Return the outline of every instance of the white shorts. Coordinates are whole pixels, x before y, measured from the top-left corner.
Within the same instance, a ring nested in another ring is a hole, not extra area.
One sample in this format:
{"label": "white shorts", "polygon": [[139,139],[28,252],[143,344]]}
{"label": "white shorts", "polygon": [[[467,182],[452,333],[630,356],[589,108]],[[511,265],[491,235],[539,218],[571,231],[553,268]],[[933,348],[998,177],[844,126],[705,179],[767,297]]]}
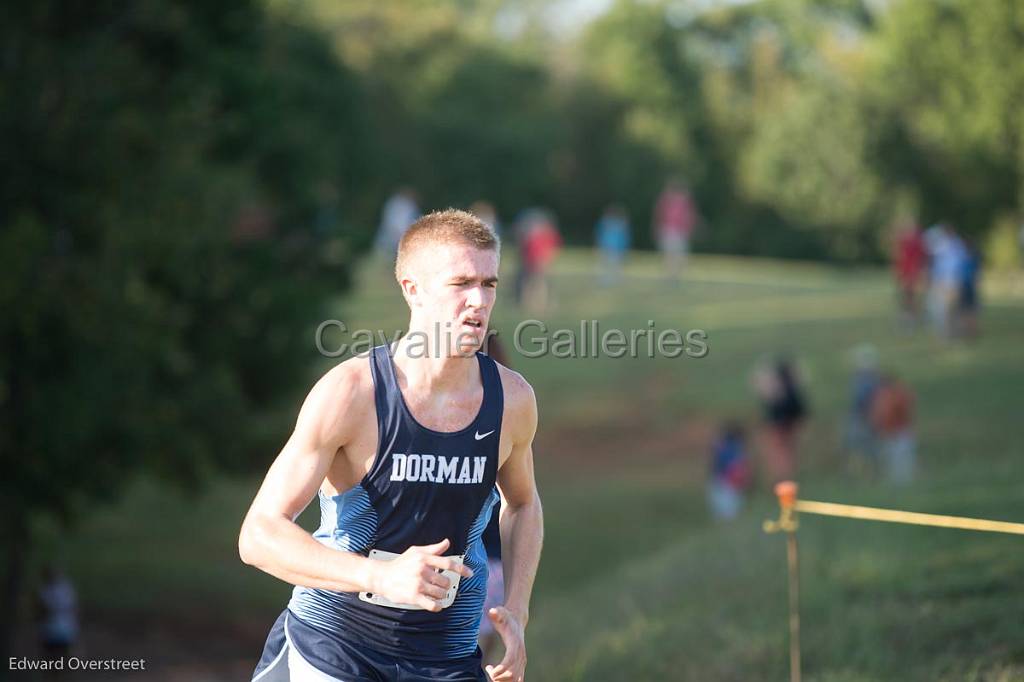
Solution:
{"label": "white shorts", "polygon": [[251,682],[343,682],[321,671],[302,657],[292,643],[288,630],[288,622],[290,615],[285,612],[283,621],[276,624],[270,636],[283,640],[280,644],[280,648],[275,657],[268,665],[254,675]]}

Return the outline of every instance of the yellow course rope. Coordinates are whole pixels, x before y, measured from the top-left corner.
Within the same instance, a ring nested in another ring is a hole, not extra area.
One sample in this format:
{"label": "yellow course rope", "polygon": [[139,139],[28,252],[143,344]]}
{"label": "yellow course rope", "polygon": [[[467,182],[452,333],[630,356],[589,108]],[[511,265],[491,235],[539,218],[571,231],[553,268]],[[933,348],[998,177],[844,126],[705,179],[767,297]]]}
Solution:
{"label": "yellow course rope", "polygon": [[1004,533],[1024,535],[1024,523],[1017,523],[953,516],[939,515],[869,507],[795,499],[792,508],[797,512],[839,517],[918,525]]}
{"label": "yellow course rope", "polygon": [[1024,523],[1007,522],[945,515],[939,515],[797,499],[798,485],[792,481],[780,481],[774,488],[780,507],[780,515],[777,521],[766,520],[763,525],[765,532],[772,533],[783,531],[787,534],[787,561],[789,581],[789,622],[790,682],[801,682],[800,628],[798,591],[799,587],[796,532],[798,528],[797,514],[801,513],[905,524],[1024,535]]}

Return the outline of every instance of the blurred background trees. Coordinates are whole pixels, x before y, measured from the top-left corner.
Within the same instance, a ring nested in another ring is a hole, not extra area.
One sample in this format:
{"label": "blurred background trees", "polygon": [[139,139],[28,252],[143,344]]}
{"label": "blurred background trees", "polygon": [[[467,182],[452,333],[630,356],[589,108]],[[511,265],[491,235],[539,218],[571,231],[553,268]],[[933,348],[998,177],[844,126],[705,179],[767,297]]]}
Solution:
{"label": "blurred background trees", "polygon": [[366,157],[359,81],[337,60],[325,38],[312,29],[283,20],[271,20],[257,4],[154,1],[138,3],[42,2],[7,8],[0,29],[3,45],[0,127],[3,136],[0,253],[0,372],[2,463],[0,510],[6,573],[3,608],[12,614],[34,519],[45,515],[70,522],[88,501],[116,497],[131,474],[153,470],[165,481],[196,485],[214,470],[252,467],[254,452],[281,431],[265,421],[285,387],[301,382],[311,354],[307,329],[315,324],[326,298],[344,287],[357,240],[345,229],[346,207],[363,193],[367,179],[355,159]]}
{"label": "blurred background trees", "polygon": [[[649,225],[652,202],[666,175],[682,176],[694,192],[706,228],[697,234],[697,250],[846,261],[879,260],[887,249],[891,222],[914,214],[924,224],[949,219],[968,234],[982,239],[1000,218],[1013,222],[1021,212],[1021,55],[1024,50],[1022,9],[1014,1],[917,3],[904,0],[763,0],[756,2],[515,2],[381,3],[283,0],[272,5],[324,30],[342,62],[357,74],[368,96],[364,103],[372,124],[372,160],[361,165],[381,181],[356,222],[370,229],[389,183],[417,186],[424,206],[464,205],[481,196],[493,200],[506,222],[525,206],[545,204],[557,211],[570,242],[588,243],[595,219],[610,200],[628,205],[637,225]],[[650,244],[650,234],[640,229],[639,245]]]}

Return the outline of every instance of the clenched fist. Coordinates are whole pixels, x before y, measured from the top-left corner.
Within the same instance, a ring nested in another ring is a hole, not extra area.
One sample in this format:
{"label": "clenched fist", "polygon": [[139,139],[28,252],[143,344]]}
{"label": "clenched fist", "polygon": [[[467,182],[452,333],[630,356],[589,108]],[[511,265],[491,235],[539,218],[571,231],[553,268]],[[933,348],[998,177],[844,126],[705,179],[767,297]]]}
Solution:
{"label": "clenched fist", "polygon": [[467,578],[472,576],[472,570],[454,558],[441,556],[450,546],[449,540],[445,539],[437,543],[425,546],[413,546],[391,561],[375,563],[372,580],[374,592],[397,604],[406,604],[420,607],[433,612],[441,611],[440,602],[444,599],[452,582],[438,571],[451,571]]}

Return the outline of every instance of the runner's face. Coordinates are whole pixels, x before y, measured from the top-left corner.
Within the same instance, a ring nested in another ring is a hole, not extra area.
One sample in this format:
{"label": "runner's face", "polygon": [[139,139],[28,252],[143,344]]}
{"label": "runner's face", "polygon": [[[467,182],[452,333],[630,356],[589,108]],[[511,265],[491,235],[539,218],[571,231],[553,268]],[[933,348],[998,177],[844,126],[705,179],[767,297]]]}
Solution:
{"label": "runner's face", "polygon": [[494,250],[487,250],[464,244],[438,244],[433,246],[420,262],[423,270],[421,300],[423,319],[429,325],[431,334],[436,327],[441,331],[440,346],[455,355],[470,355],[480,348],[486,336],[490,315],[495,301],[498,278],[498,253]]}

